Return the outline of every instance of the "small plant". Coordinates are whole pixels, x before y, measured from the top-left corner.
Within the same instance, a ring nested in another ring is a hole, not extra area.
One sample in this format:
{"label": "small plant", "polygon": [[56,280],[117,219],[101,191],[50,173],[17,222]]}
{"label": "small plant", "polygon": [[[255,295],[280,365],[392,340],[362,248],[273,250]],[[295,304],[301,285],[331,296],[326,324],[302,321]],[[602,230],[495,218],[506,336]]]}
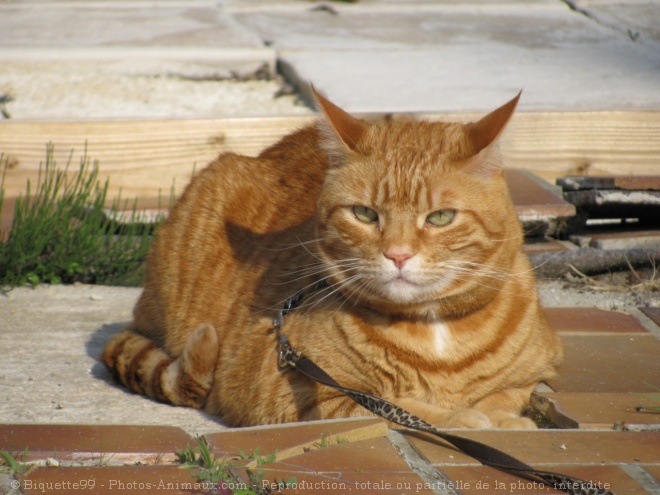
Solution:
{"label": "small plant", "polygon": [[638,406],[637,410],[640,411],[649,410],[656,411],[660,411],[660,391],[660,387],[655,386],[648,383],[644,383],[656,391],[658,393],[645,394],[639,393],[635,395],[637,395],[651,400],[659,403],[657,406]]}
{"label": "small plant", "polygon": [[[10,232],[0,232],[0,272],[0,291],[6,292],[17,286],[45,283],[53,284],[78,282],[111,285],[139,285],[142,277],[142,266],[151,242],[150,228],[137,222],[137,212],[134,204],[130,221],[124,225],[119,225],[106,214],[108,181],[101,185],[98,178],[98,163],[91,164],[86,154],[82,157],[77,172],[70,171],[71,157],[65,168],[59,168],[53,158],[53,148],[48,146],[45,164],[40,168],[36,188],[28,181],[25,195],[17,199]],[[5,159],[0,161],[2,172],[0,179],[0,213],[4,192],[2,187],[9,162]],[[121,205],[118,198],[111,206],[115,209]]]}
{"label": "small plant", "polygon": [[0,450],[0,473],[8,474],[12,475],[26,472],[29,468],[29,466],[25,464],[27,458],[28,450],[26,447],[20,457],[20,460],[16,460],[12,454],[4,450]]}

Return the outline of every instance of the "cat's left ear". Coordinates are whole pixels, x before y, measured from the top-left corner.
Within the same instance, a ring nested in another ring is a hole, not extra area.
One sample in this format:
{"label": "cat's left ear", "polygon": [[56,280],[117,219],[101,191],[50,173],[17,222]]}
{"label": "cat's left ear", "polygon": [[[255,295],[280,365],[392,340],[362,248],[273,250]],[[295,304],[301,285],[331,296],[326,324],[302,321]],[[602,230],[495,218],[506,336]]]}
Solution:
{"label": "cat's left ear", "polygon": [[484,117],[477,122],[466,125],[467,135],[475,152],[474,156],[467,161],[466,170],[479,170],[486,173],[498,170],[499,167],[493,163],[493,158],[494,150],[497,139],[503,132],[515,111],[522,92],[522,89],[516,97]]}
{"label": "cat's left ear", "polygon": [[319,94],[312,85],[311,90],[325,118],[319,125],[324,138],[323,146],[329,154],[331,158],[340,158],[349,151],[357,151],[357,145],[363,136],[369,125],[365,121],[355,118]]}

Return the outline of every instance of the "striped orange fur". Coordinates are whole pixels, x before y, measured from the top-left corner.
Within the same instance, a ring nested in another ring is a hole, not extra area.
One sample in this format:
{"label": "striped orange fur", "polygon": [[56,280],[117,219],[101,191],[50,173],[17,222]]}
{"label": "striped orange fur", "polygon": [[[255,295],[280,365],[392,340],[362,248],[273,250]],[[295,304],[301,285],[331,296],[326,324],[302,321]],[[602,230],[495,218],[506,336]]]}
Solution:
{"label": "striped orange fur", "polygon": [[201,408],[234,426],[363,415],[367,412],[336,391],[316,384],[290,370],[279,370],[272,319],[286,297],[325,278],[330,286],[314,294],[286,318],[284,330],[293,345],[321,366],[342,385],[378,395],[441,427],[532,428],[533,422],[520,416],[536,383],[553,375],[562,355],[561,343],[541,312],[531,267],[521,251],[522,233],[502,175],[497,140],[515,110],[518,97],[473,124],[398,122],[370,124],[353,117],[317,94],[323,116],[317,124],[292,133],[254,158],[225,153],[195,176],[160,230],[148,258],[146,284],[134,311],[134,322],[109,342],[102,358],[117,380],[134,391],[164,402]]}

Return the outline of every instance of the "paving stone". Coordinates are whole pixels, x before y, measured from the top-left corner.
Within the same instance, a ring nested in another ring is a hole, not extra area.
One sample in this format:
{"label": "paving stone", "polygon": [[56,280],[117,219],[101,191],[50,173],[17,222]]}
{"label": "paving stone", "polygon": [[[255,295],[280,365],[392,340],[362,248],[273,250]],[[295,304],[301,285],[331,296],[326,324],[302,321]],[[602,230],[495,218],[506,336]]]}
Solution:
{"label": "paving stone", "polygon": [[[660,463],[660,432],[561,430],[539,430],[534,432],[509,430],[463,430],[454,432],[458,435],[473,439],[499,449],[529,464],[541,466],[564,464],[624,464],[629,463],[652,464]],[[417,432],[402,432],[418,452],[432,464],[445,466],[460,465],[480,465],[478,461],[447,446],[447,444],[429,435]]]}
{"label": "paving stone", "polygon": [[[638,394],[616,393],[580,393],[562,392],[556,393],[544,392],[533,396],[532,401],[535,408],[541,410],[548,418],[552,422],[561,428],[610,429],[617,427],[639,427],[660,429],[660,410],[652,409],[657,406],[658,402]],[[644,410],[637,410],[642,406]]]}
{"label": "paving stone", "polygon": [[[179,469],[179,466],[133,466],[111,467],[90,467],[37,468],[19,477],[22,494],[27,495],[48,493],[50,495],[68,495],[78,493],[92,493],[96,495],[116,494],[141,495],[148,493],[170,494],[207,495],[216,485],[197,481],[192,475],[192,471]],[[230,495],[233,491],[219,484],[217,495]]]}
{"label": "paving stone", "polygon": [[635,334],[639,333],[644,334],[648,333],[646,329],[632,316],[627,313],[603,310],[595,307],[555,307],[553,308],[544,308],[544,312],[552,327],[561,333],[580,334]]}
{"label": "paving stone", "polygon": [[[566,493],[532,481],[527,480],[484,466],[457,466],[455,467],[441,467],[440,470],[450,478],[463,495],[496,495],[513,494],[522,495],[553,494]],[[634,480],[618,467],[614,466],[574,466],[555,465],[551,466],[543,466],[543,469],[575,477],[591,483],[593,486],[613,490],[616,494],[644,495],[648,493]]]}
{"label": "paving stone", "polygon": [[561,366],[557,377],[547,380],[548,385],[557,392],[648,392],[648,383],[660,383],[660,342],[652,335],[631,334],[593,335],[564,335],[562,338],[565,348],[564,362]]}
{"label": "paving stone", "polygon": [[[299,8],[274,11],[235,10],[237,19],[273,43],[280,53],[282,69],[289,78],[302,84],[313,80],[318,88],[330,94],[340,106],[354,112],[400,112],[482,110],[492,107],[494,101],[505,101],[514,88],[525,88],[522,109],[609,109],[626,95],[626,108],[653,108],[660,101],[654,96],[658,78],[653,69],[658,58],[651,49],[634,44],[627,39],[570,10],[562,2],[525,2],[524,9],[512,2],[462,2],[456,5],[444,2],[406,7],[360,2],[356,5],[333,4],[333,12],[311,9],[302,3]],[[401,78],[401,74],[417,74],[423,66],[424,77]],[[513,59],[516,63],[516,71],[502,71]]]}
{"label": "paving stone", "polygon": [[278,461],[302,454],[307,450],[318,449],[318,445],[325,444],[331,445],[345,441],[351,442],[371,438],[387,436],[387,426],[382,420],[373,418],[322,421],[254,428],[230,430],[213,434],[204,435],[209,445],[219,454],[234,455],[241,453],[251,454],[258,448],[260,455],[266,455],[278,450]]}
{"label": "paving stone", "polygon": [[0,426],[0,448],[13,452],[23,452],[27,447],[29,460],[50,457],[61,459],[87,460],[92,461],[106,459],[129,461],[133,459],[144,462],[160,457],[165,453],[168,458],[191,442],[191,438],[183,430],[174,427],[160,426],[80,425],[26,425],[6,424]]}

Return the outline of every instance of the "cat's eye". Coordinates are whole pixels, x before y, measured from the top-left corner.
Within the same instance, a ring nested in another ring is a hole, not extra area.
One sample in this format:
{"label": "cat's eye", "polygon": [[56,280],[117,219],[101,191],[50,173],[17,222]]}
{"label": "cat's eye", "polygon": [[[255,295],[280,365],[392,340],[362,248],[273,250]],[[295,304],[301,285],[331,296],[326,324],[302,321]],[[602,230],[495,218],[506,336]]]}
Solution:
{"label": "cat's eye", "polygon": [[426,219],[427,223],[438,227],[447,225],[452,221],[455,216],[456,212],[453,210],[438,210],[428,215]]}
{"label": "cat's eye", "polygon": [[361,205],[357,205],[352,208],[354,214],[356,218],[362,222],[367,223],[372,223],[378,220],[378,214],[373,210],[367,207]]}

